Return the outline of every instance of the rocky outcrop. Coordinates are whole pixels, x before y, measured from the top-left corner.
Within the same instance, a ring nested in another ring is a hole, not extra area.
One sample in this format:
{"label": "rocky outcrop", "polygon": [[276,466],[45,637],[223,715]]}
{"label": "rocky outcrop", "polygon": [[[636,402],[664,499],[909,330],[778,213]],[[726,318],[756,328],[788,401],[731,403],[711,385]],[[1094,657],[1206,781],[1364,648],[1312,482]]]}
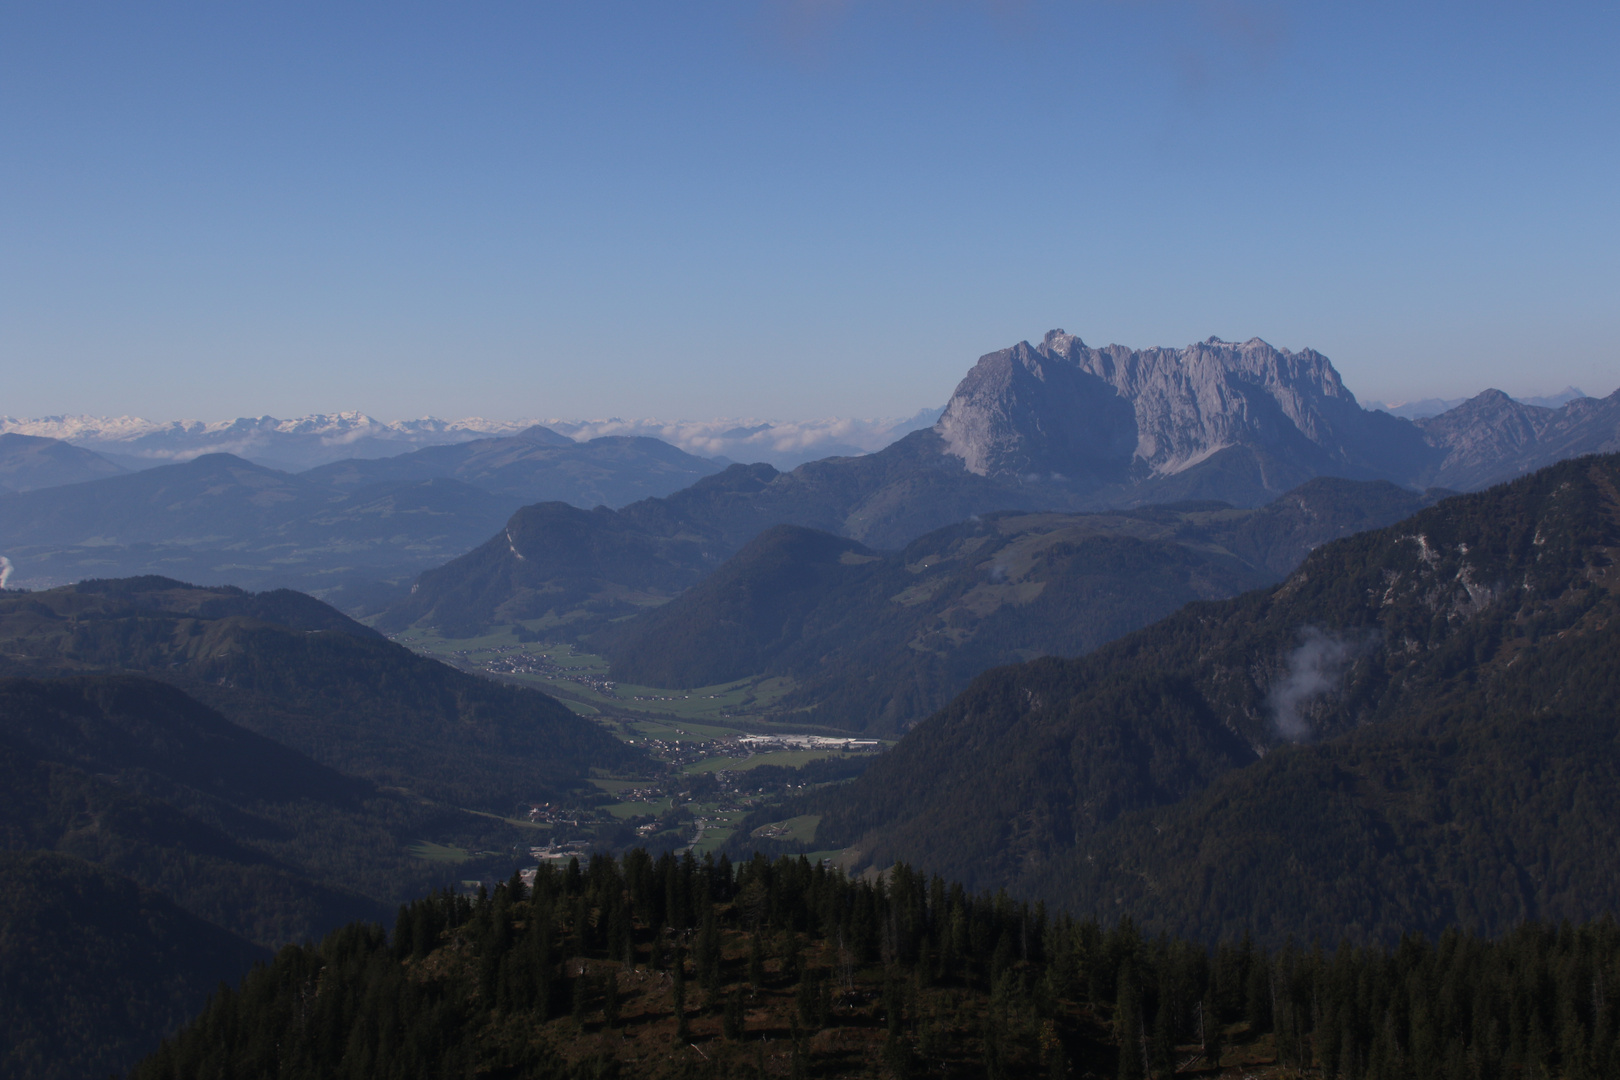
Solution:
{"label": "rocky outcrop", "polygon": [[947,453],[962,458],[967,470],[981,476],[1019,476],[1060,481],[1073,478],[1124,479],[1140,441],[1133,403],[1108,382],[1051,349],[1049,342],[1034,348],[1027,341],[981,358],[959,385],[934,429],[943,437]]}
{"label": "rocky outcrop", "polygon": [[1238,345],[1215,338],[1180,349],[1089,348],[1079,337],[1055,329],[1037,347],[1025,342],[983,357],[958,387],[936,428],[948,450],[976,475],[1060,481],[1138,482],[1185,472],[1236,446],[1287,460],[1307,471],[1363,478],[1410,478],[1439,457],[1412,423],[1361,408],[1324,355],[1309,348],[1298,353],[1277,349],[1256,337]]}

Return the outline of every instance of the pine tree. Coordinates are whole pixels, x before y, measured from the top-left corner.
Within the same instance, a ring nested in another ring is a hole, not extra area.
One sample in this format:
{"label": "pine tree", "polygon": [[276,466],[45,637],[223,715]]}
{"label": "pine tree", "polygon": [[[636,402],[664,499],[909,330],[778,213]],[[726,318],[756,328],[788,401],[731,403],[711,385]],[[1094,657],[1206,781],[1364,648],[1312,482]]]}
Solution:
{"label": "pine tree", "polygon": [[683,1043],[689,1042],[691,1038],[688,1018],[686,1012],[686,986],[684,950],[677,948],[672,963],[672,985],[673,1004],[677,1025],[677,1041]]}
{"label": "pine tree", "polygon": [[1115,1028],[1118,1047],[1118,1080],[1145,1080],[1145,1037],[1142,1024],[1142,1002],[1134,961],[1127,959],[1120,967],[1116,996]]}
{"label": "pine tree", "polygon": [[604,977],[603,994],[603,1010],[606,1023],[609,1028],[618,1028],[621,1011],[621,997],[616,974],[610,970]]}
{"label": "pine tree", "polygon": [[749,982],[756,992],[764,988],[766,972],[762,947],[759,934],[756,932],[750,936],[750,945],[748,975]]}

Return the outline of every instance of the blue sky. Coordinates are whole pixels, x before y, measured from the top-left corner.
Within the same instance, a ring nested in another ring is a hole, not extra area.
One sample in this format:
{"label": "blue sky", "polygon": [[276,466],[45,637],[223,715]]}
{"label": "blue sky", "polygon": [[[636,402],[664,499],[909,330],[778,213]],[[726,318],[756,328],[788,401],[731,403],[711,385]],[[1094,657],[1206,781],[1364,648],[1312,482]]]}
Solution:
{"label": "blue sky", "polygon": [[0,412],[20,417],[65,412],[203,418],[358,409],[380,416],[893,415],[940,403],[979,354],[1061,325],[1093,344],[1180,345],[1211,335],[1326,351],[1362,399],[1556,391],[1568,382],[1602,395],[1620,386],[1620,13],[1616,4],[1089,3],[809,0],[682,4],[7,4],[0,17]]}

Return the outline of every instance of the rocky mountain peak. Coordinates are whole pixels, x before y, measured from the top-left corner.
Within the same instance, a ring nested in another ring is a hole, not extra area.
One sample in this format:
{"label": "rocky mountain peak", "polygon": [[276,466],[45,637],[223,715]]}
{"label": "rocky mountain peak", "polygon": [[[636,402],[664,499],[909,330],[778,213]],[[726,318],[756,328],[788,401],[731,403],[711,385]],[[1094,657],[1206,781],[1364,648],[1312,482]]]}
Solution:
{"label": "rocky mountain peak", "polygon": [[1487,389],[1446,412],[1416,421],[1430,443],[1442,449],[1445,455],[1433,477],[1433,483],[1463,489],[1477,487],[1584,453],[1620,450],[1620,391],[1603,399],[1581,396],[1554,408],[1516,400],[1498,389]]}
{"label": "rocky mountain peak", "polygon": [[[1383,473],[1391,425],[1360,407],[1326,356],[1314,350],[1282,351],[1256,336],[1238,345],[1214,336],[1181,349],[1090,348],[1077,336],[1053,329],[1037,347],[1026,342],[983,356],[957,389],[936,427],[947,449],[974,474],[1114,482],[1132,475],[1173,475],[1199,464],[1222,450],[1239,445],[1285,455],[1317,470],[1333,464],[1342,474]],[[1422,452],[1422,437],[1410,424],[1393,433],[1409,452]]]}

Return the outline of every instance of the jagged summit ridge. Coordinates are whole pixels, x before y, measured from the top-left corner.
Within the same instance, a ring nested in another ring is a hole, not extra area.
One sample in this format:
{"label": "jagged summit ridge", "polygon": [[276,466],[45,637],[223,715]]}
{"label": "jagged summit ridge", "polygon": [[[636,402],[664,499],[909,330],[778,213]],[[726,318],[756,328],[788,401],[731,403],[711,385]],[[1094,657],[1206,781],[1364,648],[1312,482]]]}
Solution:
{"label": "jagged summit ridge", "polygon": [[1054,329],[1035,347],[1026,342],[982,357],[958,387],[935,428],[947,450],[977,475],[1020,475],[1031,479],[1090,478],[1102,483],[1179,473],[1230,447],[1244,446],[1338,467],[1338,471],[1387,473],[1392,456],[1422,456],[1425,446],[1417,430],[1362,409],[1326,356],[1311,348],[1295,352],[1276,348],[1258,337],[1236,344],[1215,337],[1181,348],[1088,347],[1078,336]]}

